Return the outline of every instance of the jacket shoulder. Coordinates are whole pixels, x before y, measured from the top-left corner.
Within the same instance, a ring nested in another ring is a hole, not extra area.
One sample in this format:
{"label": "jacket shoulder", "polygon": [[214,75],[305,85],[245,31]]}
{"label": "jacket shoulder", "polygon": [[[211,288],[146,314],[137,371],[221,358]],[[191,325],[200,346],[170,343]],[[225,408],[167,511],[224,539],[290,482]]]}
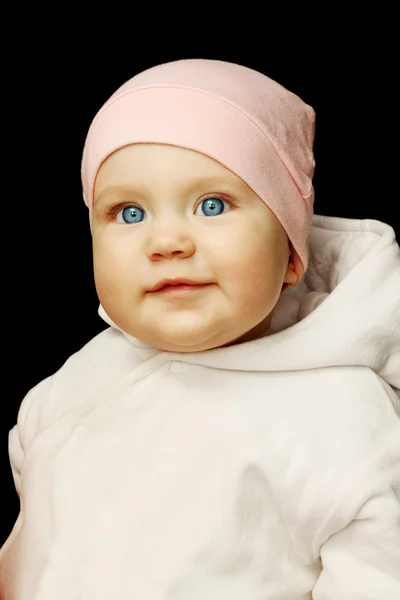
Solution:
{"label": "jacket shoulder", "polygon": [[18,429],[20,437],[27,443],[39,431],[64,414],[76,408],[91,395],[118,378],[122,377],[140,363],[140,356],[134,351],[136,350],[120,332],[112,328],[107,328],[91,339],[81,348],[77,352],[73,353],[55,373],[42,380],[29,390],[21,402],[18,414],[17,424],[14,429]]}

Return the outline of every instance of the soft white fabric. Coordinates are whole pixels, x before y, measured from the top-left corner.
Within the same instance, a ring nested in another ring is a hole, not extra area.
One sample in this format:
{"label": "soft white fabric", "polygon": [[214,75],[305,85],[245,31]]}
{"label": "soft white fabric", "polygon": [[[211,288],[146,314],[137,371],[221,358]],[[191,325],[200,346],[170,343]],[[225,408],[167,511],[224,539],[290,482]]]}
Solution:
{"label": "soft white fabric", "polygon": [[377,221],[315,216],[309,242],[309,268],[301,284],[284,292],[274,310],[273,335],[228,348],[193,354],[163,353],[119,331],[100,308],[100,315],[111,325],[66,362],[58,372],[35,387],[23,400],[17,424],[10,433],[10,455],[16,487],[21,497],[21,518],[0,553],[2,577],[9,580],[7,600],[339,600],[400,600],[400,251],[392,227]]}

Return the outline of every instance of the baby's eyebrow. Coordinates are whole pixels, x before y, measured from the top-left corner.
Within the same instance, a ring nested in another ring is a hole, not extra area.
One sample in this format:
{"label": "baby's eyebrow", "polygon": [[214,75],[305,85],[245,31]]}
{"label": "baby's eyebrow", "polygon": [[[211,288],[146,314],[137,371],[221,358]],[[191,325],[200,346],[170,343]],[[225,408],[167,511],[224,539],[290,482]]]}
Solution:
{"label": "baby's eyebrow", "polygon": [[[249,187],[244,181],[239,178],[234,178],[226,175],[224,176],[219,176],[201,177],[192,179],[187,182],[187,191],[195,191],[203,187],[216,186],[216,188],[220,187],[220,186],[224,187],[240,189],[242,191],[249,191]],[[218,191],[218,189],[213,189],[209,191]]]}
{"label": "baby's eyebrow", "polygon": [[142,190],[134,189],[130,186],[124,186],[119,185],[115,186],[108,186],[102,190],[100,194],[94,197],[94,204],[100,205],[105,199],[115,198],[122,195],[127,199],[134,199],[138,193],[142,193]]}
{"label": "baby's eyebrow", "polygon": [[[238,189],[242,192],[249,191],[249,187],[244,181],[239,178],[235,178],[227,176],[211,176],[207,177],[202,177],[192,178],[183,182],[180,186],[182,191],[186,193],[193,193],[201,190],[211,192],[217,192],[220,187],[222,192],[225,189]],[[116,200],[122,196],[128,201],[131,200],[133,201],[139,197],[149,194],[150,190],[147,186],[139,185],[115,185],[113,186],[108,186],[102,190],[100,194],[94,198],[94,204],[98,206],[105,200],[115,199]]]}

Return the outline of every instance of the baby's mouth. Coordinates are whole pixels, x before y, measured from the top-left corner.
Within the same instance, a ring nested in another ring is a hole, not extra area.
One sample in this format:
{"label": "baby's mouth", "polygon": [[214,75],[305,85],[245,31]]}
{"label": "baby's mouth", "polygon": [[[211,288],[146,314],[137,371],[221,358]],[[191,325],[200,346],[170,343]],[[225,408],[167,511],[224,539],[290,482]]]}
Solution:
{"label": "baby's mouth", "polygon": [[204,282],[181,278],[177,279],[165,279],[160,281],[152,287],[148,292],[151,293],[180,296],[190,294],[194,292],[199,291],[213,284],[209,282]]}

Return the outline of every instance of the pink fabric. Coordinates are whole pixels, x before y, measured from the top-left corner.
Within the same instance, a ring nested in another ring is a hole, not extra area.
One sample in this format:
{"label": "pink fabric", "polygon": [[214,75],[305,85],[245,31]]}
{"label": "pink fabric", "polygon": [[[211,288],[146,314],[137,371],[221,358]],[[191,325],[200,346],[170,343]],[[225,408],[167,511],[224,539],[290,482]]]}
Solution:
{"label": "pink fabric", "polygon": [[191,149],[202,153],[216,160],[243,179],[272,210],[285,229],[294,250],[293,261],[297,272],[308,269],[307,240],[311,225],[314,197],[312,182],[315,164],[313,150],[315,111],[295,95],[263,74],[243,66],[214,60],[190,59],[158,65],[135,76],[119,88],[104,105],[93,120],[88,133],[82,158],[82,178],[84,198],[91,216],[93,187],[98,170],[104,160],[117,149],[133,143],[163,143]]}

